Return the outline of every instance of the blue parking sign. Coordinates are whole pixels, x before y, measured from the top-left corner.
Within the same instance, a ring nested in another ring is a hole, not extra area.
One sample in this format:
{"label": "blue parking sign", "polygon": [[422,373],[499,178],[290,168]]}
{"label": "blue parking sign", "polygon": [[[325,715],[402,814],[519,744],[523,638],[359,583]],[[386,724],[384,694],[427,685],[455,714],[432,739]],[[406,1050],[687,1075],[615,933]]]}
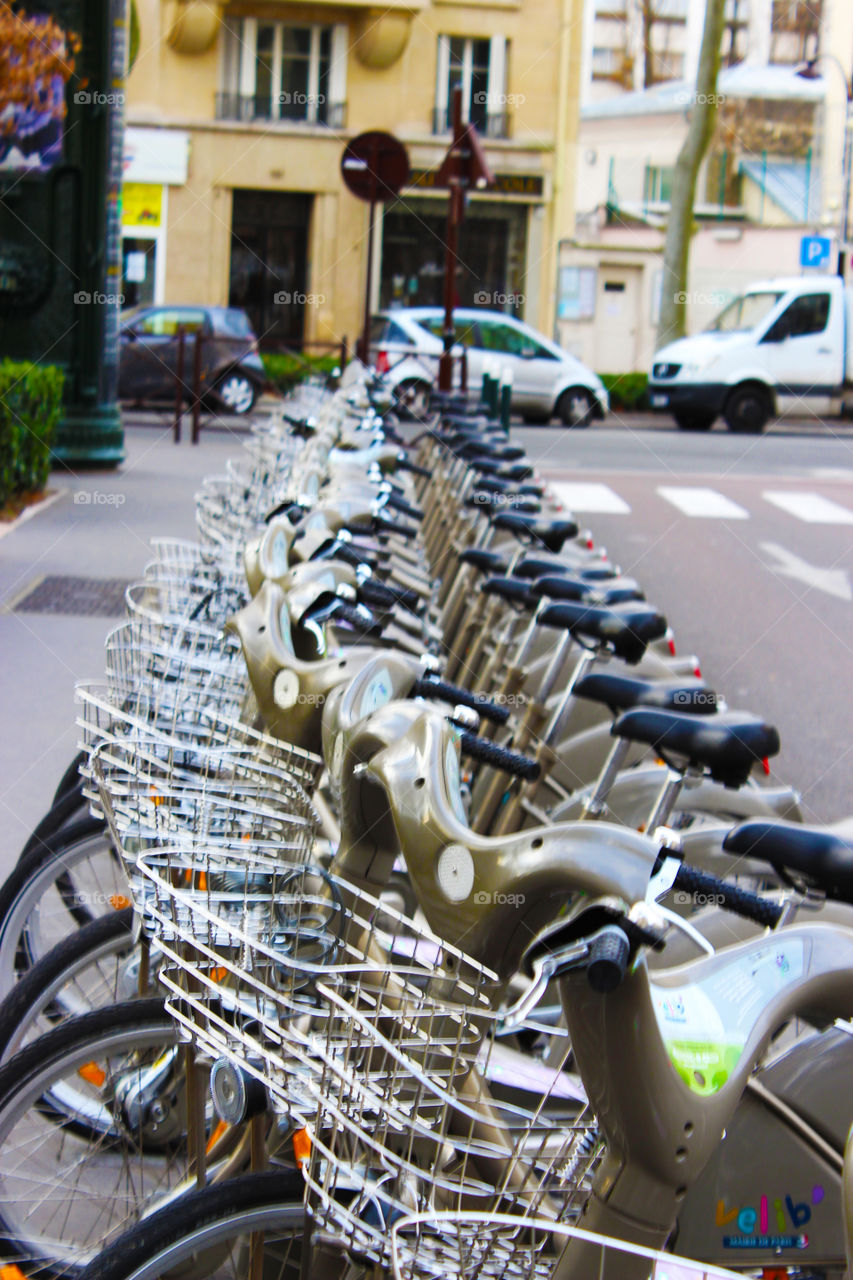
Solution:
{"label": "blue parking sign", "polygon": [[829,267],[832,251],[832,241],[830,237],[805,235],[801,238],[800,253],[800,266],[804,268],[823,269]]}

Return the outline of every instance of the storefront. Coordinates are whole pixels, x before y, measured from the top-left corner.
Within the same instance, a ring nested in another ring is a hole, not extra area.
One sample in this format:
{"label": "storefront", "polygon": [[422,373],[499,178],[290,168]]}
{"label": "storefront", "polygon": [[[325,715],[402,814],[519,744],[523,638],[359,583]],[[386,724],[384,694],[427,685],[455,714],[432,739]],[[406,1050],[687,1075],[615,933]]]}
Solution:
{"label": "storefront", "polygon": [[306,306],[316,301],[307,291],[308,240],[313,198],[308,194],[257,190],[233,190],[229,291],[229,305],[246,309],[257,337],[299,347],[304,336]]}
{"label": "storefront", "polygon": [[[460,234],[457,257],[455,305],[463,306],[486,306],[521,317],[525,315],[528,293],[527,265],[530,257],[530,212],[542,199],[543,181],[542,176],[499,175],[489,196],[470,199]],[[378,304],[382,307],[442,304],[446,230],[446,193],[437,189],[434,194],[408,194],[384,212]],[[413,190],[428,192],[435,174],[414,170]],[[535,203],[524,201],[525,195]]]}
{"label": "storefront", "polygon": [[122,201],[122,291],[124,308],[149,303],[162,303],[165,299],[168,203],[169,187],[186,184],[188,162],[188,135],[183,131],[129,127],[126,131]]}

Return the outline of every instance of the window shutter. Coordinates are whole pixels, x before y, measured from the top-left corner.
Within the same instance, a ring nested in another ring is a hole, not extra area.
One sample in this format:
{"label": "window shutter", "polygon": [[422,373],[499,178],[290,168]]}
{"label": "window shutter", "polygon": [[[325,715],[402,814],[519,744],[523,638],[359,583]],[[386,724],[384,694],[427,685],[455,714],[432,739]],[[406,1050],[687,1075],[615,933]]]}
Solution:
{"label": "window shutter", "polygon": [[488,93],[489,97],[488,110],[489,115],[502,115],[506,109],[503,100],[507,92],[506,81],[507,46],[506,38],[501,35],[493,35],[490,40],[488,86]]}
{"label": "window shutter", "polygon": [[448,92],[450,56],[450,37],[441,34],[438,38],[437,56],[436,103],[436,113],[439,119],[446,117],[449,107]]}
{"label": "window shutter", "polygon": [[257,19],[253,18],[243,18],[242,23],[239,78],[240,82],[240,92],[242,96],[254,97],[256,86]]}
{"label": "window shutter", "polygon": [[332,28],[331,51],[331,61],[329,77],[329,89],[330,101],[329,106],[342,105],[346,102],[346,77],[349,40],[349,32],[347,23],[336,23]]}

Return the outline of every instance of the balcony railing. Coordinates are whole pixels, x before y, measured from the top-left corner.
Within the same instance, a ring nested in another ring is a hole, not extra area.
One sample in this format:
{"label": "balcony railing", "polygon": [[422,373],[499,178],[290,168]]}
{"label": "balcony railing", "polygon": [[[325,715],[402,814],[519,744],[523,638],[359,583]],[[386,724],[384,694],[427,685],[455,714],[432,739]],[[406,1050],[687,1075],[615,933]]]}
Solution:
{"label": "balcony railing", "polygon": [[[472,112],[470,118],[482,137],[495,139],[508,139],[510,135],[509,130],[509,112],[505,110],[485,113]],[[446,134],[451,132],[451,116],[449,108],[435,108],[433,114],[432,131],[434,135]]]}
{"label": "balcony railing", "polygon": [[346,120],[346,103],[331,103],[322,97],[313,98],[306,94],[284,92],[276,97],[218,93],[215,102],[216,120],[250,122],[276,122],[299,125],[317,125],[335,129],[343,128]]}

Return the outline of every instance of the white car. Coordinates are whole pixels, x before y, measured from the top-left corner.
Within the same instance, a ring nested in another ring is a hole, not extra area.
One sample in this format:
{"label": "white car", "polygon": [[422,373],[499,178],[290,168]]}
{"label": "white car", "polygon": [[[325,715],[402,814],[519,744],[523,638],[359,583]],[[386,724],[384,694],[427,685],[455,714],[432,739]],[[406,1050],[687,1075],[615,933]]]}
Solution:
{"label": "white car", "polygon": [[[529,326],[500,311],[459,308],[453,309],[456,341],[452,354],[457,357],[466,350],[468,387],[472,390],[480,388],[484,362],[491,357],[501,369],[508,368],[512,375],[512,409],[529,421],[547,422],[556,415],[567,426],[581,427],[605,416],[609,408],[608,394],[601,380],[580,361]],[[425,408],[429,389],[435,385],[442,349],[443,309],[436,306],[387,310],[372,317],[370,359],[377,371],[384,374],[401,404],[417,415]],[[459,371],[455,364],[453,384],[458,385]]]}

